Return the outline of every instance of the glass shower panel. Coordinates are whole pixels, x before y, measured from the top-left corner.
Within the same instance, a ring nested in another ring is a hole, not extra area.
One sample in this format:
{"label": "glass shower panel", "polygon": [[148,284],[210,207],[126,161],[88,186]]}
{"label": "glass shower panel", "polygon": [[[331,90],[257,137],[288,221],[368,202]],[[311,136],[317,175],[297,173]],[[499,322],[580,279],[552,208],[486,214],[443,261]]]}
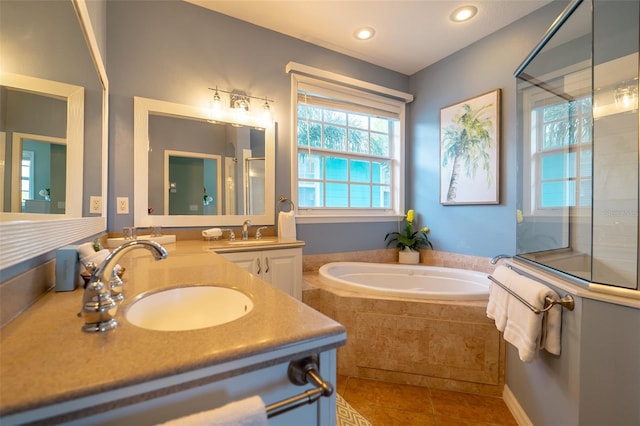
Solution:
{"label": "glass shower panel", "polygon": [[246,196],[247,214],[252,215],[260,215],[265,214],[265,186],[266,182],[265,167],[265,158],[246,158],[246,165],[247,187]]}
{"label": "glass shower panel", "polygon": [[518,105],[518,178],[517,253],[519,257],[586,281],[634,289],[638,288],[638,59],[640,1],[574,0],[552,26],[543,40],[516,72]]}
{"label": "glass shower panel", "polygon": [[591,97],[592,87],[591,20],[589,3],[584,3],[573,12],[571,16],[517,77],[520,134],[518,179],[519,183],[517,238],[517,255],[584,279],[590,279],[591,249],[591,180],[592,132]]}
{"label": "glass shower panel", "polygon": [[638,55],[640,1],[612,1],[596,0],[593,5],[594,61],[594,141],[593,220],[592,281],[637,289],[638,239]]}

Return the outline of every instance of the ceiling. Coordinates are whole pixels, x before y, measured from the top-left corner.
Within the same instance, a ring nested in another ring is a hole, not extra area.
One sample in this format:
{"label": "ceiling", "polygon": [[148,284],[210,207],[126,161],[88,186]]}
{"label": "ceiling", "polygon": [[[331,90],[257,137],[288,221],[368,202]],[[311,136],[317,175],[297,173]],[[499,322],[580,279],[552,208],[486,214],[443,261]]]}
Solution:
{"label": "ceiling", "polygon": [[[550,0],[364,0],[184,0],[192,3],[241,20],[404,74],[411,75],[509,24],[547,4]],[[472,20],[464,23],[454,23],[448,18],[457,7],[468,4],[476,6],[479,12]],[[357,40],[353,35],[354,31],[361,26],[371,26],[377,32],[372,39],[365,41]]]}

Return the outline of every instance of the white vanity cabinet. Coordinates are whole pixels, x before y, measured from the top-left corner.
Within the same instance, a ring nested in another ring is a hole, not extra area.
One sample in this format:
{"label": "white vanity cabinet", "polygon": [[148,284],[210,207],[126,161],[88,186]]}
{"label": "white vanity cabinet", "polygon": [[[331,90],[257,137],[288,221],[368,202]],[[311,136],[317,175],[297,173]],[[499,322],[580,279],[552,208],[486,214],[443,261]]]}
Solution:
{"label": "white vanity cabinet", "polygon": [[302,296],[302,248],[287,248],[285,249],[266,249],[254,251],[243,251],[219,254],[282,291],[300,300]]}

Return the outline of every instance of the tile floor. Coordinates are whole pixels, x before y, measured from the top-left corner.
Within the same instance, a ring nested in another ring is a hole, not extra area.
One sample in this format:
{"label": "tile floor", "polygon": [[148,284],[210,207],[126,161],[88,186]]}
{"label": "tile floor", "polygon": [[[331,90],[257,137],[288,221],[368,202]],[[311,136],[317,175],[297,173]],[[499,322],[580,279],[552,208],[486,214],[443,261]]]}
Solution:
{"label": "tile floor", "polygon": [[350,405],[370,421],[373,426],[470,426],[508,425],[518,426],[516,421],[501,398],[482,396],[409,385],[396,384],[344,376],[338,376],[337,390]]}

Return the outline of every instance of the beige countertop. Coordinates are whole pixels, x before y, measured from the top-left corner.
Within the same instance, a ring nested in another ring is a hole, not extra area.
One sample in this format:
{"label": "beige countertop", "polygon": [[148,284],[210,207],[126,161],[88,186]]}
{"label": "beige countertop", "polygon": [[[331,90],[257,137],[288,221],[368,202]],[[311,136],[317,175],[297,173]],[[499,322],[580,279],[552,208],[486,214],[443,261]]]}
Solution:
{"label": "beige countertop", "polygon": [[[131,250],[118,261],[125,269],[125,299],[117,310],[118,328],[109,332],[92,334],[81,331],[84,320],[78,317],[82,302],[83,289],[67,292],[49,292],[24,313],[0,330],[0,415],[6,415],[110,391],[223,363],[272,352],[277,349],[306,342],[324,342],[326,350],[341,346],[347,340],[344,327],[293,298],[274,288],[213,252],[219,245],[226,251],[226,242],[180,241],[165,245],[170,254],[166,260],[155,261],[147,250]],[[124,317],[127,308],[137,295],[155,289],[185,285],[211,284],[236,288],[250,296],[255,304],[253,310],[243,317],[224,325],[192,331],[152,331],[139,328],[128,323]],[[264,245],[259,249],[298,247],[304,243],[292,241],[287,244]]]}

